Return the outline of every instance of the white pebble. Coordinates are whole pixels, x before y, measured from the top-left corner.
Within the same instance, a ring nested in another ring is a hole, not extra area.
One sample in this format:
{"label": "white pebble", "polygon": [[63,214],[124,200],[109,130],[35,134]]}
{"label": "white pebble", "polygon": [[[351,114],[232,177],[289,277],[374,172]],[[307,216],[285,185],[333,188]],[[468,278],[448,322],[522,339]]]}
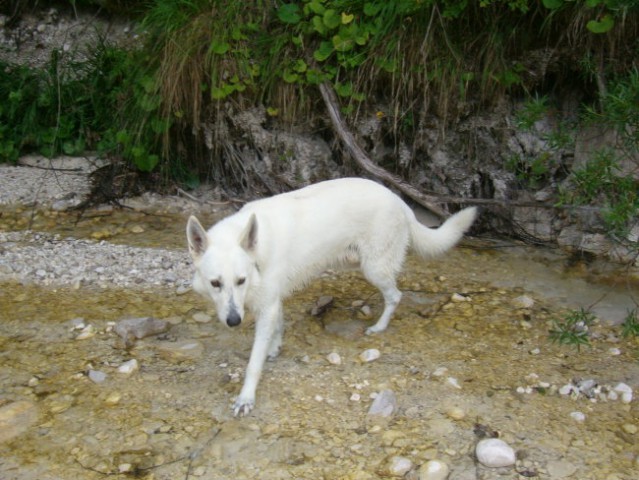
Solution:
{"label": "white pebble", "polygon": [[89,379],[95,383],[101,383],[105,381],[107,377],[107,374],[101,371],[91,370],[89,370],[88,375]]}
{"label": "white pebble", "polygon": [[329,363],[333,365],[340,365],[342,362],[341,356],[336,352],[332,352],[328,354],[326,358]]}
{"label": "white pebble", "polygon": [[466,414],[465,412],[462,408],[458,407],[450,407],[446,412],[447,416],[452,419],[455,420],[461,420],[465,418]]}
{"label": "white pebble", "polygon": [[419,480],[445,480],[448,476],[450,471],[448,465],[442,461],[436,460],[430,460],[421,466],[419,470]]}
{"label": "white pebble", "polygon": [[391,476],[402,477],[412,469],[413,465],[412,461],[407,458],[399,456],[394,456],[389,460],[388,472]]}
{"label": "white pebble", "polygon": [[515,451],[506,443],[503,440],[494,438],[480,440],[476,447],[476,456],[479,462],[485,465],[483,466],[496,468],[509,466],[515,464],[516,460]]}
{"label": "white pebble", "polygon": [[571,384],[566,384],[559,389],[559,394],[562,395],[568,395],[572,393],[575,389],[575,387]]}
{"label": "white pebble", "polygon": [[355,392],[355,393],[352,394],[349,401],[358,402],[361,400],[361,396],[360,394]]}
{"label": "white pebble", "polygon": [[92,337],[96,335],[96,330],[94,326],[92,325],[88,325],[82,329],[80,333],[76,336],[76,340],[82,340],[87,339]]}
{"label": "white pebble", "polygon": [[379,358],[380,358],[381,354],[379,350],[374,348],[372,349],[368,349],[363,352],[359,355],[360,360],[364,362],[371,362]]}
{"label": "white pebble", "polygon": [[454,302],[458,303],[463,302],[469,302],[471,301],[470,297],[468,297],[458,293],[453,293],[451,297],[451,301]]}
{"label": "white pebble", "polygon": [[579,422],[584,422],[586,418],[585,414],[579,411],[575,411],[570,413],[570,417],[576,421]]}
{"label": "white pebble", "polygon": [[524,295],[523,295],[513,299],[512,302],[513,306],[520,309],[528,309],[533,307],[535,302],[534,301],[531,297]]}
{"label": "white pebble", "polygon": [[621,350],[620,349],[615,347],[611,347],[608,351],[609,354],[613,356],[617,356],[621,354]]}
{"label": "white pebble", "polygon": [[453,387],[459,389],[463,388],[459,385],[459,384],[458,380],[454,377],[448,377],[447,379],[447,383]]}
{"label": "white pebble", "polygon": [[133,359],[126,362],[125,362],[118,367],[118,372],[127,375],[129,375],[133,373],[139,369],[139,365],[137,359]]}
{"label": "white pebble", "polygon": [[633,391],[631,387],[624,383],[620,382],[613,389],[616,393],[621,395],[621,401],[626,404],[631,403],[633,396]]}

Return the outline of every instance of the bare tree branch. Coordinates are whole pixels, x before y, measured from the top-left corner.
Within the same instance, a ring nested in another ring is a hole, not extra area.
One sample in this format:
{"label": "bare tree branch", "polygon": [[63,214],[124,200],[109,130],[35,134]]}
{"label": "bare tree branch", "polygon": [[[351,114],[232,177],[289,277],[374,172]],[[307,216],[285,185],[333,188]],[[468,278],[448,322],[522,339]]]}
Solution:
{"label": "bare tree branch", "polygon": [[393,186],[412,199],[441,218],[447,217],[447,213],[442,208],[438,206],[439,200],[435,197],[424,194],[411,185],[400,177],[389,172],[374,163],[366,154],[363,149],[359,146],[354,137],[347,127],[341,115],[337,98],[334,91],[330,85],[325,82],[319,85],[320,91],[324,100],[334,127],[338,135],[357,164],[364,170],[375,177]]}

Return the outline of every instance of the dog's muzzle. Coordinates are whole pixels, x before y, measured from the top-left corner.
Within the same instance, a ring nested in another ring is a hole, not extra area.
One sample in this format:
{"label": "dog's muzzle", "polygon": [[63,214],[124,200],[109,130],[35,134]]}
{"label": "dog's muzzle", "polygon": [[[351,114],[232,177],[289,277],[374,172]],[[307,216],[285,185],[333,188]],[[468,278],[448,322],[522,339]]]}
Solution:
{"label": "dog's muzzle", "polygon": [[231,310],[228,315],[226,321],[226,322],[229,327],[235,327],[241,324],[241,317],[236,310]]}

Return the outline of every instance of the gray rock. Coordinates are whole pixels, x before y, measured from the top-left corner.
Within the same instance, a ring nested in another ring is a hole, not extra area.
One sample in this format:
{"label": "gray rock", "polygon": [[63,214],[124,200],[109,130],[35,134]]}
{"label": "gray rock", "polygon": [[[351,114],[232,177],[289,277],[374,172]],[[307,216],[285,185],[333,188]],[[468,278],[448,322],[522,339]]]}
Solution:
{"label": "gray rock", "polygon": [[166,332],[170,327],[169,322],[151,317],[142,317],[140,318],[135,318],[125,319],[118,322],[114,328],[114,331],[123,339],[128,343],[134,339],[141,339],[153,335],[155,335]]}
{"label": "gray rock", "polygon": [[106,379],[107,378],[107,374],[101,371],[95,370],[89,370],[88,375],[89,379],[95,383],[100,384],[98,383],[103,383]]}
{"label": "gray rock", "polygon": [[379,417],[388,418],[392,416],[397,407],[397,402],[395,394],[392,390],[382,390],[374,400],[367,414],[372,417]]}

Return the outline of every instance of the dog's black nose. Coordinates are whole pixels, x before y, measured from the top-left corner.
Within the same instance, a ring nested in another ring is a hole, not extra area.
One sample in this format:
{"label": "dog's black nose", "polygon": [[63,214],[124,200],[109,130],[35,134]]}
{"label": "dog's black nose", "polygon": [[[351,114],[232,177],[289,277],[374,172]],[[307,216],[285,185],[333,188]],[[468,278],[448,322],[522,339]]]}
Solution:
{"label": "dog's black nose", "polygon": [[231,327],[234,327],[240,325],[241,321],[241,317],[240,316],[237,312],[233,310],[229,314],[227,318],[227,325]]}

